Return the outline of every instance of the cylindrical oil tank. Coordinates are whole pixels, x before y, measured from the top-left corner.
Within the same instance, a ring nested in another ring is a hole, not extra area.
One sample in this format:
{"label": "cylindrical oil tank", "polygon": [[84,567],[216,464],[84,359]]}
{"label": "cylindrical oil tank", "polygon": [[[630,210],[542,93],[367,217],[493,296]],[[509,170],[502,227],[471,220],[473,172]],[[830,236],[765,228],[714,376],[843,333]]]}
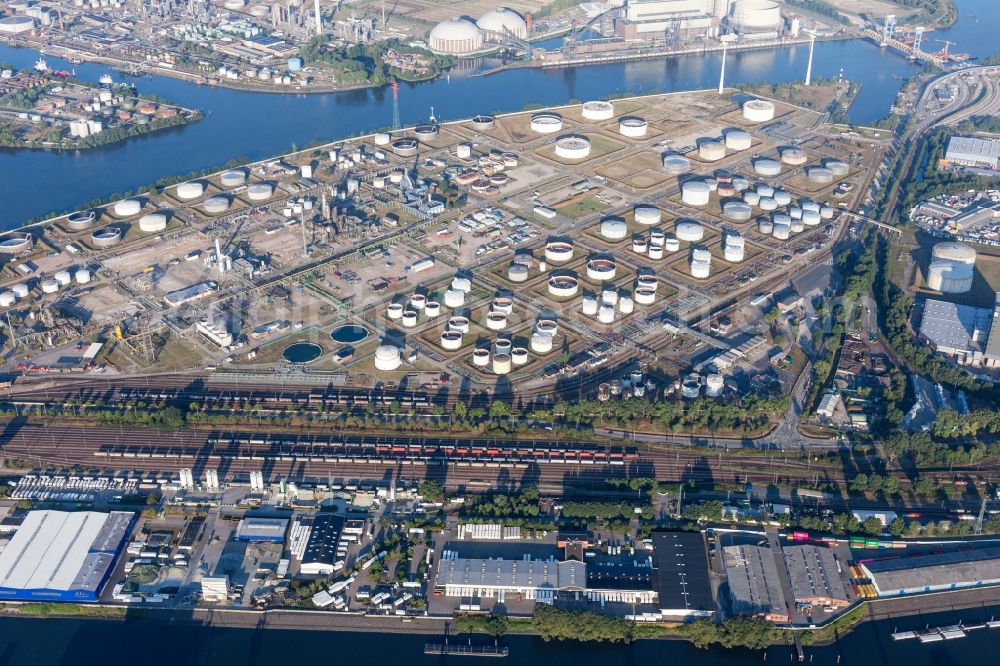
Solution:
{"label": "cylindrical oil tank", "polygon": [[461,348],[463,341],[463,334],[459,331],[447,330],[442,332],[440,338],[440,346],[446,350],[456,350]]}
{"label": "cylindrical oil tank", "polygon": [[612,305],[600,305],[598,312],[598,321],[603,324],[610,324],[614,322],[615,318],[615,309]]}
{"label": "cylindrical oil tank", "polygon": [[619,311],[623,314],[631,314],[634,310],[634,301],[632,295],[623,295],[619,300],[618,305]]}
{"label": "cylindrical oil tank", "polygon": [[441,305],[438,301],[428,300],[425,304],[424,309],[424,313],[427,317],[431,317],[431,318],[439,316],[441,313]]}
{"label": "cylindrical oil tank", "polygon": [[0,293],[0,306],[5,308],[10,307],[16,303],[17,298],[13,291],[4,291]]}
{"label": "cylindrical oil tank", "polygon": [[465,302],[465,291],[454,289],[448,289],[444,295],[444,305],[449,308],[454,309],[464,306]]}
{"label": "cylindrical oil tank", "polygon": [[778,206],[776,201],[770,197],[762,197],[759,202],[758,205],[759,208],[764,211],[772,211],[776,210]]}
{"label": "cylindrical oil tank", "polygon": [[832,182],[833,178],[833,173],[828,169],[824,167],[815,167],[807,169],[807,177],[809,181],[815,184],[827,184]]}
{"label": "cylindrical oil tank", "polygon": [[404,310],[401,317],[401,322],[404,327],[411,328],[416,326],[418,321],[418,312],[415,310],[409,309],[411,310]]}
{"label": "cylindrical oil tank", "polygon": [[577,279],[571,276],[565,275],[551,277],[548,281],[548,292],[553,296],[564,298],[575,296],[579,288],[579,283]]}
{"label": "cylindrical oil tank", "polygon": [[43,279],[40,283],[40,287],[43,293],[49,294],[57,292],[59,289],[59,285],[57,281],[51,278],[46,278],[48,279]]}
{"label": "cylindrical oil tank", "polygon": [[672,153],[664,156],[662,161],[664,169],[667,173],[674,175],[679,175],[687,173],[691,167],[690,159],[680,154]]}
{"label": "cylindrical oil tank", "polygon": [[114,214],[118,217],[127,217],[138,214],[142,208],[143,204],[142,200],[135,198],[131,198],[116,202],[113,207]]}
{"label": "cylindrical oil tank", "polygon": [[248,199],[252,201],[263,201],[268,199],[273,195],[274,189],[270,183],[252,183],[246,190]]}
{"label": "cylindrical oil tank", "polygon": [[775,160],[767,158],[761,158],[753,161],[753,165],[754,171],[759,175],[766,177],[773,177],[779,175],[781,171],[781,166],[779,162]]}
{"label": "cylindrical oil tank", "polygon": [[701,241],[704,237],[704,229],[703,225],[696,221],[692,220],[681,220],[676,223],[675,233],[678,240],[691,243]]}
{"label": "cylindrical oil tank", "polygon": [[752,213],[752,209],[750,205],[742,201],[729,201],[724,204],[723,209],[723,217],[730,220],[735,221],[742,222],[750,220]]}
{"label": "cylindrical oil tank", "polygon": [[78,269],[75,273],[74,277],[78,284],[86,284],[90,282],[92,278],[90,271],[86,269]]}
{"label": "cylindrical oil tank", "polygon": [[765,217],[758,218],[758,229],[760,233],[770,235],[773,231],[773,222],[769,219]]}
{"label": "cylindrical oil tank", "polygon": [[584,102],[581,107],[581,115],[584,119],[591,120],[606,120],[611,119],[614,115],[614,107],[612,102],[601,100],[593,101]]}
{"label": "cylindrical oil tank", "polygon": [[850,168],[847,163],[839,160],[827,160],[824,165],[834,176],[841,177],[849,174]]}
{"label": "cylindrical oil tank", "polygon": [[151,213],[141,217],[139,221],[139,229],[144,233],[159,233],[165,230],[167,226],[167,216],[163,213]]}
{"label": "cylindrical oil tank", "polygon": [[620,240],[625,238],[628,234],[628,227],[625,221],[620,218],[605,218],[600,225],[600,234],[605,238],[611,240]]}
{"label": "cylindrical oil tank", "polygon": [[779,240],[789,240],[791,233],[791,229],[790,225],[778,224],[774,224],[772,233],[773,237]]}
{"label": "cylindrical oil tank", "polygon": [[238,187],[244,185],[246,181],[246,172],[241,169],[231,169],[220,174],[220,182],[223,187],[229,188]]}
{"label": "cylindrical oil tank", "polygon": [[682,202],[691,206],[704,206],[709,202],[710,194],[710,189],[707,183],[702,180],[693,180],[685,182],[682,186]]}
{"label": "cylindrical oil tank", "polygon": [[791,166],[800,166],[804,164],[808,161],[808,155],[803,149],[792,147],[781,150],[780,154],[781,162]]}
{"label": "cylindrical oil tank", "polygon": [[634,218],[636,223],[643,225],[652,225],[660,223],[662,219],[662,211],[656,206],[645,204],[641,204],[634,207]]}
{"label": "cylindrical oil tank", "polygon": [[188,181],[177,186],[175,191],[178,198],[184,200],[190,200],[202,196],[205,191],[204,183],[197,181]]}
{"label": "cylindrical oil tank", "polygon": [[493,373],[499,375],[504,375],[511,372],[512,364],[512,357],[508,354],[498,354],[493,357],[493,363],[492,365]]}
{"label": "cylindrical oil tank", "polygon": [[374,364],[376,369],[382,371],[392,371],[398,369],[402,363],[401,354],[399,348],[391,345],[382,345],[376,349],[374,357]]}
{"label": "cylindrical oil tank", "polygon": [[788,206],[791,202],[791,195],[789,192],[782,190],[775,190],[772,196],[778,206]]}
{"label": "cylindrical oil tank", "polygon": [[724,380],[722,376],[718,374],[710,374],[706,376],[705,383],[705,392],[708,397],[717,397],[722,394],[724,387]]}
{"label": "cylindrical oil tank", "polygon": [[511,360],[514,366],[521,366],[527,364],[529,359],[528,349],[522,347],[515,347],[511,349]]}
{"label": "cylindrical oil tank", "polygon": [[20,299],[28,297],[30,291],[27,285],[23,283],[19,283],[12,286],[11,289],[17,297]]}
{"label": "cylindrical oil tank", "polygon": [[500,331],[505,329],[508,324],[508,315],[503,312],[494,311],[487,313],[485,323],[487,329],[494,331]]}
{"label": "cylindrical oil tank", "polygon": [[470,330],[471,322],[466,316],[454,316],[449,318],[446,329],[463,333],[468,333]]}
{"label": "cylindrical oil tank", "polygon": [[650,305],[654,303],[656,298],[656,291],[647,287],[637,287],[634,293],[634,302],[643,305]]}
{"label": "cylindrical oil tank", "polygon": [[743,102],[742,109],[743,118],[748,121],[756,123],[769,121],[774,119],[775,113],[775,105],[771,102],[764,100],[754,99]]}
{"label": "cylindrical oil tank", "polygon": [[551,352],[553,347],[553,340],[552,336],[539,333],[532,333],[530,340],[530,347],[532,351],[543,354],[546,353]]}
{"label": "cylindrical oil tank", "polygon": [[487,367],[489,364],[491,355],[488,349],[479,349],[473,350],[472,357],[473,364],[477,367]]}
{"label": "cylindrical oil tank", "polygon": [[546,244],[544,253],[547,260],[559,263],[565,262],[571,260],[574,254],[574,249],[571,243],[560,241],[553,241]]}
{"label": "cylindrical oil tank", "polygon": [[399,303],[393,303],[387,306],[387,315],[389,319],[395,320],[401,318],[404,310],[404,306]]}
{"label": "cylindrical oil tank", "polygon": [[633,116],[622,118],[619,122],[619,133],[624,136],[632,138],[640,138],[645,137],[647,133],[648,125],[644,119]]}
{"label": "cylindrical oil tank", "polygon": [[508,278],[511,282],[520,283],[527,281],[529,276],[529,267],[520,263],[511,263],[508,268]]}
{"label": "cylindrical oil tank", "polygon": [[743,201],[752,206],[758,206],[761,196],[755,191],[751,190],[746,190],[748,191],[743,192]]}
{"label": "cylindrical oil tank", "polygon": [[739,151],[750,149],[752,145],[752,136],[747,132],[740,130],[731,130],[725,133],[725,147],[730,150]]}
{"label": "cylindrical oil tank", "polygon": [[720,160],[724,158],[726,154],[726,147],[722,142],[713,140],[701,142],[698,148],[698,158],[704,161],[711,162]]}
{"label": "cylindrical oil tank", "polygon": [[582,314],[590,316],[596,315],[598,307],[597,299],[591,295],[586,295],[582,300]]}

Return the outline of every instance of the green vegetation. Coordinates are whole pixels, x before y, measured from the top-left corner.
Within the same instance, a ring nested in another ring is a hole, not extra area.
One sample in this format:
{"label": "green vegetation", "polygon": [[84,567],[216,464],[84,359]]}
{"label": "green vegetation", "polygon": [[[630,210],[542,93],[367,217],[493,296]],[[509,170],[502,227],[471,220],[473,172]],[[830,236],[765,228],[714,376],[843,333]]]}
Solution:
{"label": "green vegetation", "polygon": [[729,618],[721,624],[716,624],[709,620],[700,620],[681,626],[681,634],[697,647],[704,649],[716,644],[726,648],[744,648],[754,650],[762,650],[777,642],[783,642],[782,633],[769,621],[747,618]]}
{"label": "green vegetation", "polygon": [[587,611],[569,611],[554,608],[546,604],[536,604],[532,619],[533,628],[544,641],[556,640],[593,641],[617,643],[631,643],[635,638],[633,624],[625,619],[611,617],[600,613]]}
{"label": "green vegetation", "polygon": [[443,484],[435,480],[426,480],[420,483],[418,493],[428,502],[441,502],[445,497],[445,490]]}
{"label": "green vegetation", "polygon": [[[316,36],[300,49],[300,54],[307,64],[318,64],[331,68],[338,83],[349,85],[383,85],[395,79],[415,81],[435,78],[439,73],[455,64],[454,58],[440,55],[404,43],[399,40],[391,40],[333,48],[328,47],[326,36]],[[426,69],[424,73],[394,67],[386,63],[386,53],[391,50],[400,54],[413,55],[419,58]]]}
{"label": "green vegetation", "polygon": [[112,607],[66,603],[46,602],[32,602],[16,605],[8,606],[3,609],[7,612],[12,612],[22,616],[45,617],[75,617],[98,618],[124,618],[128,609],[121,607]]}
{"label": "green vegetation", "polygon": [[784,0],[788,5],[816,13],[829,18],[837,23],[844,24],[849,23],[848,19],[844,17],[834,5],[824,0]]}

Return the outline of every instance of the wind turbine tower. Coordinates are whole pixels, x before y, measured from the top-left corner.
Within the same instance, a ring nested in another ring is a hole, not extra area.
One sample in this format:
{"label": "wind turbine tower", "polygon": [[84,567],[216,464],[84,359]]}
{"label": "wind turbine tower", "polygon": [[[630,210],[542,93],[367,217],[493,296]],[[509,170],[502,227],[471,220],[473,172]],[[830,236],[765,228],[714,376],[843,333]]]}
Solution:
{"label": "wind turbine tower", "polygon": [[722,60],[719,83],[718,90],[718,94],[722,95],[724,91],[725,71],[727,53],[728,43],[723,41],[723,47]]}
{"label": "wind turbine tower", "polygon": [[813,62],[815,39],[816,36],[814,32],[810,32],[810,38],[809,53],[806,73],[804,85],[808,87],[811,83],[811,73]]}

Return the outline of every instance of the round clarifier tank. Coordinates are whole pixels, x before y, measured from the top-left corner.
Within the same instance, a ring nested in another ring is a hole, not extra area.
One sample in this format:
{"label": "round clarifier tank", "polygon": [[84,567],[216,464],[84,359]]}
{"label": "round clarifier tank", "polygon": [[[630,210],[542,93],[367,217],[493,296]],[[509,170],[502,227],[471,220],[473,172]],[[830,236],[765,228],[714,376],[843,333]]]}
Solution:
{"label": "round clarifier tank", "polygon": [[366,327],[352,324],[343,325],[333,330],[330,334],[332,340],[336,342],[346,344],[358,342],[365,339],[370,335],[370,331]]}
{"label": "round clarifier tank", "polygon": [[307,342],[299,342],[286,347],[282,354],[283,358],[290,363],[299,364],[304,364],[313,362],[321,356],[323,351],[322,347],[318,344]]}

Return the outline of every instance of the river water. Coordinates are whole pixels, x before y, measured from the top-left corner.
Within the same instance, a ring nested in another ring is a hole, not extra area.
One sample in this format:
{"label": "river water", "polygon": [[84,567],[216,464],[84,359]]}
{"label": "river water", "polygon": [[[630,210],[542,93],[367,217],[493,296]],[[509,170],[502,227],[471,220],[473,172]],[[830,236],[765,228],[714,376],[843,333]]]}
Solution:
{"label": "river water", "polygon": [[[166,77],[143,77],[138,83],[142,92],[154,93],[177,103],[206,111],[206,120],[112,146],[81,152],[0,150],[0,228],[9,228],[52,211],[68,209],[98,197],[131,190],[161,178],[215,165],[239,156],[255,159],[275,155],[314,140],[327,141],[391,125],[392,103],[385,90],[366,90],[329,94],[261,94],[201,86]],[[402,86],[399,107],[404,125],[426,120],[432,105],[441,120],[466,118],[479,112],[518,111],[531,102],[550,105],[626,92],[641,93],[711,88],[718,84],[719,54],[706,57],[693,56],[558,70],[520,69],[483,77],[456,71],[451,76],[431,82]],[[816,44],[814,76],[844,76],[863,85],[850,114],[853,122],[871,122],[887,113],[903,80],[919,68],[886,49],[858,40]],[[792,81],[804,77],[808,47],[797,46],[778,50],[730,54],[727,71],[728,82]],[[984,56],[998,49],[992,31],[1000,18],[1000,5],[994,0],[960,0],[962,18],[954,28],[929,34],[927,39],[950,39],[959,43],[954,49]],[[0,61],[29,68],[38,57],[37,52],[0,45]],[[95,81],[110,69],[104,65],[85,64],[75,68],[79,78]],[[49,67],[74,69],[70,63],[49,56]]]}
{"label": "river water", "polygon": [[[322,664],[332,666],[379,663],[404,664],[411,666],[440,666],[449,660],[456,666],[476,666],[473,658],[424,656],[422,648],[428,637],[418,635],[274,630],[229,629],[136,622],[4,618],[0,623],[0,664],[7,666],[135,666],[238,666],[286,664]],[[893,642],[889,635],[896,629],[919,629],[963,621],[968,625],[1000,614],[1000,607],[864,624],[836,644],[821,648],[806,648],[806,663],[816,666],[941,666],[957,664],[996,664],[988,655],[995,654],[998,629],[977,629],[963,639],[924,645],[911,641]],[[772,648],[766,654],[741,650],[700,650],[684,642],[642,641],[630,646],[569,643],[548,643],[532,637],[514,636],[503,639],[511,653],[499,666],[747,666],[763,664],[793,664],[791,647]]]}

